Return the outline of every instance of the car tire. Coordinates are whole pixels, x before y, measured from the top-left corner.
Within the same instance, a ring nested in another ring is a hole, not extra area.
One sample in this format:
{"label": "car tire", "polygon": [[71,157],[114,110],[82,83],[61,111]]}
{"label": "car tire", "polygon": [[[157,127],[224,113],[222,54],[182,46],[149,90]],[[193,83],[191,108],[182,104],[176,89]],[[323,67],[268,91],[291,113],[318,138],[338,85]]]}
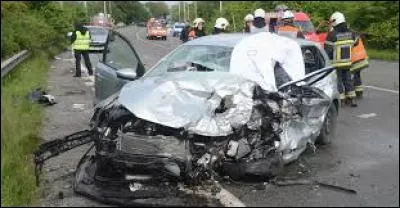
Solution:
{"label": "car tire", "polygon": [[319,135],[317,138],[316,143],[322,145],[327,145],[331,143],[335,135],[338,113],[336,106],[332,103],[328,111],[322,127]]}

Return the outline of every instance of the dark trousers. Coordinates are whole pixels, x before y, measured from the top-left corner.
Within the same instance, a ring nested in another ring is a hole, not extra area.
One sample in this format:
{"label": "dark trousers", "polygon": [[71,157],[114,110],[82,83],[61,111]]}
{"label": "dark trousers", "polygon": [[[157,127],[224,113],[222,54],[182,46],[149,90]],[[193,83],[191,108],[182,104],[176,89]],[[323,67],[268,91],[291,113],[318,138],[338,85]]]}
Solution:
{"label": "dark trousers", "polygon": [[361,70],[357,70],[359,71],[354,72],[354,83],[355,91],[363,91],[363,87],[361,77]]}
{"label": "dark trousers", "polygon": [[81,76],[81,54],[84,58],[86,68],[87,67],[89,74],[89,75],[93,75],[93,72],[89,56],[89,51],[85,50],[74,50],[74,54],[76,61],[76,76],[79,77]]}
{"label": "dark trousers", "polygon": [[354,89],[354,79],[350,70],[344,69],[337,69],[338,81],[338,90],[340,94],[340,99],[345,99],[345,97],[352,98],[354,98],[356,95]]}

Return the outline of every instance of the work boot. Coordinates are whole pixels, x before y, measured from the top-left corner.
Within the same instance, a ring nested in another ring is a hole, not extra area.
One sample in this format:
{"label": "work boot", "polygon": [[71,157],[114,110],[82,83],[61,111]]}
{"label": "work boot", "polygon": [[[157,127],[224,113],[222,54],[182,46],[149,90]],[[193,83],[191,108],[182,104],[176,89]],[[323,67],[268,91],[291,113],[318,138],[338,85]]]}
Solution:
{"label": "work boot", "polygon": [[355,92],[357,97],[358,98],[360,99],[363,98],[363,91],[357,91]]}
{"label": "work boot", "polygon": [[349,100],[352,108],[353,107],[357,107],[358,106],[356,102],[356,99],[354,98],[349,98]]}

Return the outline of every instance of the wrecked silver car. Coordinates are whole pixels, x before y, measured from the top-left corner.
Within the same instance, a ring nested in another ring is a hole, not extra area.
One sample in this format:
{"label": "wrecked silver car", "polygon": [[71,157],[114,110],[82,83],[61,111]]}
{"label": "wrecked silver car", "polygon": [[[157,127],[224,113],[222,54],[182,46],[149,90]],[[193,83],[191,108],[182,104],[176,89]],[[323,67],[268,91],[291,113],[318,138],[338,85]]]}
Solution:
{"label": "wrecked silver car", "polygon": [[[84,155],[78,165],[74,187],[76,192],[102,201],[126,205],[150,202],[154,204],[157,200],[179,191],[178,184],[195,185],[207,184],[211,180],[223,176],[228,176],[237,179],[266,179],[276,176],[282,169],[283,165],[297,159],[307,146],[318,142],[322,144],[330,143],[335,129],[338,110],[338,98],[336,74],[322,48],[311,42],[303,40],[293,40],[272,34],[259,34],[251,36],[240,34],[227,34],[215,36],[206,36],[179,46],[140,78],[124,85],[122,89],[96,105],[94,114],[90,121],[90,130],[80,132],[60,140],[43,144],[36,153],[36,163],[41,165],[46,160],[62,152],[83,144],[94,142],[93,146]],[[286,43],[286,47],[277,48],[280,40]],[[268,74],[260,74],[262,81],[256,74],[261,71]]]}

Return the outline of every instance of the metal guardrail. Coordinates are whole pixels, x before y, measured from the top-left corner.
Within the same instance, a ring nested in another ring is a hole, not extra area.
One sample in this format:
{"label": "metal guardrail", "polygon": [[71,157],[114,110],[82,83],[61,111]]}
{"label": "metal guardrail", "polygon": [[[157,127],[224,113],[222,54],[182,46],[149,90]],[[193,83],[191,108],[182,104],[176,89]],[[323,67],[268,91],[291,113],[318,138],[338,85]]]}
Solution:
{"label": "metal guardrail", "polygon": [[28,56],[29,58],[30,53],[28,50],[24,50],[22,51],[1,63],[1,79],[11,71],[20,63],[26,59]]}

